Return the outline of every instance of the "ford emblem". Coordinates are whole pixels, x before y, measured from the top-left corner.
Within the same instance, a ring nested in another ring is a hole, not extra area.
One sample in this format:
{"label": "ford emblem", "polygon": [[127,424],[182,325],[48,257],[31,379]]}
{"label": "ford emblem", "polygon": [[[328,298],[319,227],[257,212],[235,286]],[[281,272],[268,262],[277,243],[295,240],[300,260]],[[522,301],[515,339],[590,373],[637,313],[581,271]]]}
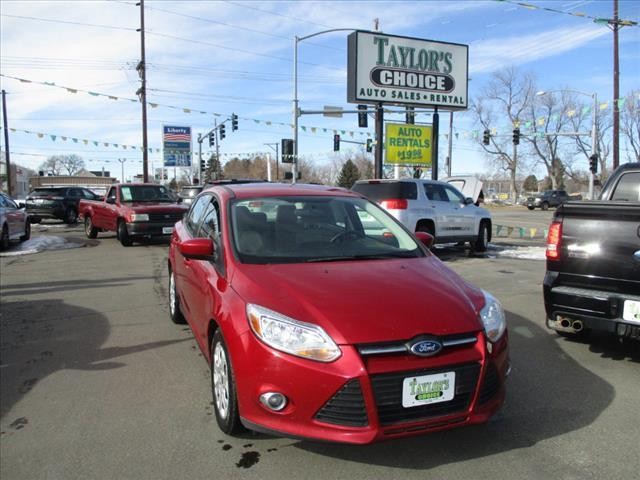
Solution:
{"label": "ford emblem", "polygon": [[412,353],[418,356],[425,357],[431,356],[436,354],[443,348],[442,344],[438,341],[433,339],[419,339],[414,341],[409,345]]}

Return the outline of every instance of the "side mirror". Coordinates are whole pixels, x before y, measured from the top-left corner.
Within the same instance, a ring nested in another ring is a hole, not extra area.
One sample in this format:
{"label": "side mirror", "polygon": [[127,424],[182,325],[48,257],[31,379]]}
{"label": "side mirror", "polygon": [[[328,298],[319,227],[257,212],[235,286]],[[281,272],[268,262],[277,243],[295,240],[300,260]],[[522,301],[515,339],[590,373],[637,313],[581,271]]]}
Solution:
{"label": "side mirror", "polygon": [[415,232],[415,235],[418,240],[424,245],[428,248],[432,247],[434,241],[434,237],[430,234],[426,232],[420,231],[419,232]]}
{"label": "side mirror", "polygon": [[178,251],[187,259],[200,260],[214,260],[214,244],[212,240],[208,238],[195,238],[178,243]]}
{"label": "side mirror", "polygon": [[464,205],[467,205],[474,204],[474,202],[472,198],[470,197],[466,197],[464,201]]}
{"label": "side mirror", "polygon": [[112,197],[106,199],[106,203],[110,204],[114,204],[116,203],[116,199]]}

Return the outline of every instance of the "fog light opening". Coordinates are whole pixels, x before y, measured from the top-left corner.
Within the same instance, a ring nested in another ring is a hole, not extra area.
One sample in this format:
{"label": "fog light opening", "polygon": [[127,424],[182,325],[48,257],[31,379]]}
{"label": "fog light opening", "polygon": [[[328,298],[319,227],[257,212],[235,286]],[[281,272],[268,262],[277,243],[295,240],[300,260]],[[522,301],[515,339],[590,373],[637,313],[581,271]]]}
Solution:
{"label": "fog light opening", "polygon": [[262,394],[259,398],[260,402],[268,409],[274,411],[279,411],[283,410],[286,406],[288,402],[286,396],[280,393],[276,392],[269,392]]}

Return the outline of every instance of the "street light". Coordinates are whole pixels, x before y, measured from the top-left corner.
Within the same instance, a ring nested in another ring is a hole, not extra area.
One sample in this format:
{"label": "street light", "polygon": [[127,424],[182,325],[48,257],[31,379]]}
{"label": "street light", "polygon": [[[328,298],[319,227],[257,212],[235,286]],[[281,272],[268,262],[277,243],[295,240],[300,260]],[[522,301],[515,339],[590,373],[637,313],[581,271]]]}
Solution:
{"label": "street light", "polygon": [[[597,112],[598,108],[597,101],[597,93],[595,92],[591,94],[576,90],[570,89],[561,89],[563,90],[543,91],[538,91],[535,95],[542,96],[548,93],[567,92],[571,92],[587,96],[593,98],[592,117],[591,139],[592,141],[591,157],[598,155],[597,132]],[[589,199],[593,200],[594,192],[594,173],[590,170],[589,179]]]}
{"label": "street light", "polygon": [[297,83],[298,79],[297,67],[298,43],[302,41],[322,34],[340,31],[354,31],[357,29],[351,28],[337,28],[320,31],[303,37],[294,36],[294,64],[293,81],[294,85],[293,96],[293,128],[294,146],[292,168],[292,183],[296,183],[298,154],[298,119],[299,115]]}
{"label": "street light", "polygon": [[124,162],[126,162],[126,158],[122,158],[122,159],[119,158],[118,160],[121,164],[121,183],[123,184],[125,183],[124,178]]}

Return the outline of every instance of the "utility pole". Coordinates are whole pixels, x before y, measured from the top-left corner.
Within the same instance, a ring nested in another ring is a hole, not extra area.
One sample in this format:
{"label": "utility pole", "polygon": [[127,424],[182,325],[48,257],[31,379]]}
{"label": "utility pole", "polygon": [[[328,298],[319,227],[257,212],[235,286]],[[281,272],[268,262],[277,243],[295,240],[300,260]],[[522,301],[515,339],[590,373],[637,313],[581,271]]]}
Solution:
{"label": "utility pole", "polygon": [[279,176],[279,165],[278,167],[279,161],[279,145],[276,141],[275,143],[265,143],[264,145],[268,146],[275,151],[276,171],[276,181],[280,181]]}
{"label": "utility pole", "polygon": [[383,142],[384,118],[384,111],[382,103],[378,103],[376,107],[375,128],[375,136],[376,138],[374,164],[375,178],[383,179],[383,148],[384,140]]}
{"label": "utility pole", "polygon": [[618,12],[618,0],[614,0],[613,36],[614,40],[613,53],[614,57],[613,66],[614,83],[613,100],[613,169],[615,170],[619,165],[619,63],[618,40],[619,21]]}
{"label": "utility pole", "polygon": [[432,125],[432,180],[438,180],[438,149],[439,141],[438,143],[439,133],[439,118],[438,107],[436,106],[432,118],[433,120]]}
{"label": "utility pole", "polygon": [[8,124],[6,104],[6,93],[4,89],[1,91],[2,97],[2,107],[3,119],[4,133],[5,155],[6,162],[7,182],[7,192],[11,197],[12,193],[11,175],[10,162],[10,151],[9,147]]}
{"label": "utility pole", "polygon": [[140,29],[139,29],[141,36],[141,60],[138,65],[137,68],[141,81],[141,86],[136,93],[139,97],[142,105],[142,118],[143,140],[143,181],[148,183],[148,149],[147,126],[147,113],[146,90],[146,71],[145,48],[144,6],[144,0],[139,0],[141,1],[135,5],[140,6]]}
{"label": "utility pole", "polygon": [[124,176],[124,162],[126,162],[126,158],[119,158],[118,161],[119,162],[121,163],[121,183],[123,184],[125,183]]}

